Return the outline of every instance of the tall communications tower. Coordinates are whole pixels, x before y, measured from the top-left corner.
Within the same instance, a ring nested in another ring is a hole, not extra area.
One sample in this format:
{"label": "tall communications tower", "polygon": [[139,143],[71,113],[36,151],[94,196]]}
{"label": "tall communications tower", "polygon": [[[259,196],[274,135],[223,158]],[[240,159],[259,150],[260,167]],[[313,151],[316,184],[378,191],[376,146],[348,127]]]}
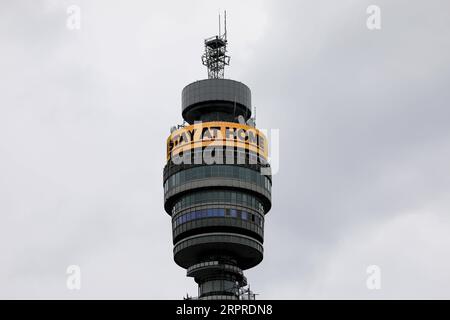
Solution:
{"label": "tall communications tower", "polygon": [[186,86],[182,92],[182,116],[187,124],[173,127],[167,141],[167,163],[164,169],[163,178],[165,211],[171,216],[173,237],[173,252],[175,262],[187,271],[187,277],[193,277],[198,286],[198,299],[218,299],[227,300],[248,299],[255,296],[249,289],[243,271],[258,265],[263,260],[263,249],[265,216],[271,208],[271,193],[272,179],[268,162],[268,144],[265,135],[256,128],[255,121],[252,117],[251,94],[250,90],[244,83],[224,78],[224,67],[229,64],[230,58],[227,53],[226,13],[225,16],[225,32],[221,34],[219,22],[219,35],[205,40],[205,51],[201,60],[208,70],[208,79],[197,81]]}

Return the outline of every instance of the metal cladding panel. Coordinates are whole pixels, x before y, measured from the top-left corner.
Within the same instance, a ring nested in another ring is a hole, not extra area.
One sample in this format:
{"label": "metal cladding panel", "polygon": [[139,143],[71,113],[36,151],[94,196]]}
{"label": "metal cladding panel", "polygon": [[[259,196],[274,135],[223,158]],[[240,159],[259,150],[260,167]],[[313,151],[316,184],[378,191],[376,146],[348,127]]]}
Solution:
{"label": "metal cladding panel", "polygon": [[203,102],[217,100],[224,101],[235,102],[247,107],[251,112],[251,91],[246,85],[240,82],[228,79],[205,79],[190,84],[183,89],[182,94],[182,109],[183,111],[190,106]]}

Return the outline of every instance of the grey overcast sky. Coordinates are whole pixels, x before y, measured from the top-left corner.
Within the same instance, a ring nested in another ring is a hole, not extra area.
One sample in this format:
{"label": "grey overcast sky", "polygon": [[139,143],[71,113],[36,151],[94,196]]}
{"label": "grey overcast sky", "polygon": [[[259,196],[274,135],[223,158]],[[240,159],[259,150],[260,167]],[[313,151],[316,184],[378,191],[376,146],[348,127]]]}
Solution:
{"label": "grey overcast sky", "polygon": [[[259,266],[245,273],[259,298],[273,299],[350,298],[372,299],[389,298],[450,298],[450,2],[446,0],[412,1],[403,0],[213,1],[133,1],[89,0],[31,1],[1,0],[0,5],[0,298],[98,298],[179,299],[188,292],[195,296],[196,284],[173,262],[170,219],[163,209],[162,171],[165,159],[165,142],[171,125],[181,123],[181,89],[189,83],[207,77],[201,62],[203,39],[216,33],[219,10],[227,9],[231,61],[225,77],[242,81],[251,88],[259,127],[279,130],[279,171],[273,178],[273,207],[266,219],[265,258]],[[69,291],[66,287],[66,267],[73,264],[81,266],[81,291]],[[381,269],[381,290],[366,289],[366,267],[377,264]],[[371,31],[366,27],[368,5],[381,7],[381,30]],[[67,7],[73,4],[81,7],[81,30],[67,29]]]}

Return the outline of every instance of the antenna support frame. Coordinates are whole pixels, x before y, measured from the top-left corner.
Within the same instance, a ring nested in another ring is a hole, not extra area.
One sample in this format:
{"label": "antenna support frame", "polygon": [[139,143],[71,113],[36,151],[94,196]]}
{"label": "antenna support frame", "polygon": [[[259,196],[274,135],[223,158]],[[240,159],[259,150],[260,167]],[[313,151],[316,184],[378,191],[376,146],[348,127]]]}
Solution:
{"label": "antenna support frame", "polygon": [[226,15],[226,11],[224,11],[224,32],[225,33],[221,34],[220,19],[220,13],[219,16],[219,35],[208,38],[204,40],[205,50],[202,56],[202,64],[207,67],[208,71],[208,79],[223,79],[225,66],[230,65],[230,56],[227,55],[227,36]]}

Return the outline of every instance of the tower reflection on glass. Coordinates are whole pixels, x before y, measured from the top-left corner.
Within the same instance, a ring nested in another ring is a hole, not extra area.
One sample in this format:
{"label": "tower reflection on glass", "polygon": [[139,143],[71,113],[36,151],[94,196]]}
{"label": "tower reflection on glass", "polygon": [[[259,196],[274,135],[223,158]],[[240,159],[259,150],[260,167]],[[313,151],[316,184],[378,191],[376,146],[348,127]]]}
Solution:
{"label": "tower reflection on glass", "polygon": [[219,26],[219,35],[205,40],[205,52],[201,60],[208,70],[208,79],[194,82],[186,86],[182,92],[182,113],[185,123],[171,129],[171,133],[167,141],[167,163],[164,169],[164,209],[172,218],[174,260],[180,266],[186,269],[188,277],[193,277],[198,286],[198,299],[223,299],[227,300],[254,299],[254,295],[247,286],[247,279],[242,272],[259,264],[263,258],[264,223],[266,213],[271,209],[271,192],[272,178],[270,174],[270,167],[267,161],[268,145],[266,137],[255,126],[255,119],[252,113],[250,89],[244,83],[224,78],[224,68],[230,61],[227,50],[226,12],[223,34]]}

